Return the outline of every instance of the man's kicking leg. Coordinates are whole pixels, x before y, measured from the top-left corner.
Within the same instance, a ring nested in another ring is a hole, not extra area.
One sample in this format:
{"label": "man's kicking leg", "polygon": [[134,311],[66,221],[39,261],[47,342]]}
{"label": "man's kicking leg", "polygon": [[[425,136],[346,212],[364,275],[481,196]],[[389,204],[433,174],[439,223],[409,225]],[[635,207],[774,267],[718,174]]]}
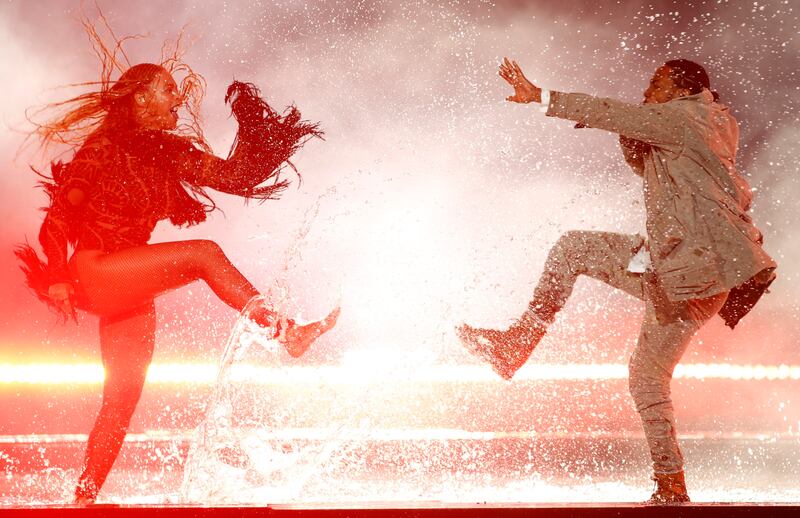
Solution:
{"label": "man's kicking leg", "polygon": [[627,271],[630,260],[644,244],[644,239],[640,236],[604,232],[570,231],[561,236],[548,254],[543,273],[535,290],[533,299],[519,320],[505,330],[482,329],[469,326],[465,324],[457,328],[457,334],[470,352],[482,359],[489,362],[496,373],[505,379],[511,379],[517,370],[524,364],[552,321],[568,299],[579,275],[587,275],[624,291],[640,299],[644,297],[642,275]]}

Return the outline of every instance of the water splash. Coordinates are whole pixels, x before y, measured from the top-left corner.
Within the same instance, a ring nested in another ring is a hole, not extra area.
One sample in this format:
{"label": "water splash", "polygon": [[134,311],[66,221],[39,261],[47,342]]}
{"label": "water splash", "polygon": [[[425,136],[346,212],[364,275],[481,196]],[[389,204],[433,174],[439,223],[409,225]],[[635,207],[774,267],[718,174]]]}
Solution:
{"label": "water splash", "polygon": [[198,428],[186,462],[182,496],[185,501],[209,503],[239,502],[249,494],[258,501],[292,501],[297,499],[305,487],[337,453],[343,450],[336,439],[347,423],[333,424],[320,436],[290,440],[276,436],[274,431],[303,430],[302,413],[297,410],[313,392],[306,390],[293,394],[279,394],[275,386],[265,387],[250,376],[252,366],[267,367],[278,370],[289,367],[292,361],[279,342],[270,338],[272,330],[260,328],[248,318],[251,310],[267,301],[279,312],[289,302],[283,291],[278,297],[271,293],[250,302],[237,322],[225,347],[215,390],[204,420]]}

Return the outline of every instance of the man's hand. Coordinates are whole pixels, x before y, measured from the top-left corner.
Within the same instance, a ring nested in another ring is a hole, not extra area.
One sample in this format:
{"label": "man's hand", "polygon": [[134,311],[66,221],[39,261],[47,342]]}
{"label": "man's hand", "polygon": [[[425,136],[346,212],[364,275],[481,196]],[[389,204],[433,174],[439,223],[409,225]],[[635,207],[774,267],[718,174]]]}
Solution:
{"label": "man's hand", "polygon": [[66,315],[70,315],[74,319],[76,319],[75,309],[72,303],[72,298],[74,295],[74,287],[69,283],[56,283],[51,285],[48,290],[48,295],[54,302]]}
{"label": "man's hand", "polygon": [[506,100],[513,102],[520,103],[541,102],[541,89],[532,84],[524,75],[518,64],[514,61],[509,61],[505,56],[503,62],[499,67],[499,75],[514,88],[515,92],[513,96],[506,97]]}

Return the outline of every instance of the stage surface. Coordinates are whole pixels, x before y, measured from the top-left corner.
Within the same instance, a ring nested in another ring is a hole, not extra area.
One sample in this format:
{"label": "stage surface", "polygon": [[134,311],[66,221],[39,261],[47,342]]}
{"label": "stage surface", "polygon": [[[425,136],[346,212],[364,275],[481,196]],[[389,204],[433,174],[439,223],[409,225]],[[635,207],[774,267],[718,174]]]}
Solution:
{"label": "stage surface", "polygon": [[252,517],[299,518],[472,518],[518,518],[590,518],[687,517],[709,518],[720,517],[732,518],[737,517],[759,518],[798,516],[800,506],[784,504],[720,504],[708,503],[658,507],[627,503],[593,504],[482,505],[478,504],[457,506],[428,502],[417,506],[375,505],[369,508],[359,507],[327,507],[323,504],[301,508],[281,507],[223,507],[121,506],[99,505],[87,507],[59,507],[55,506],[5,509],[0,511],[0,515],[27,518],[52,518],[56,517],[79,518],[137,518],[142,517],[187,518],[248,518]]}

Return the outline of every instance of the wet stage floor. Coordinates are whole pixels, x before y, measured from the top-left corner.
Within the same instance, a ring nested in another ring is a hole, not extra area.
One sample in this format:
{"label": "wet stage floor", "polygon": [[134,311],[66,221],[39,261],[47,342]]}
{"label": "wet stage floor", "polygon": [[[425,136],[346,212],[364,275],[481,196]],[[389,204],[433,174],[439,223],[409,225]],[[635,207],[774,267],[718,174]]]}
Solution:
{"label": "wet stage floor", "polygon": [[[207,479],[194,480],[187,489],[185,477],[191,445],[211,399],[211,387],[148,385],[132,425],[132,429],[95,508],[83,510],[68,507],[82,460],[87,433],[99,404],[99,385],[65,391],[63,387],[17,390],[0,401],[6,421],[0,430],[0,513],[16,512],[82,516],[142,516],[136,512],[160,513],[164,509],[179,512],[170,516],[256,516],[313,511],[328,516],[653,516],[656,510],[636,504],[648,498],[652,489],[646,445],[623,379],[567,380],[546,381],[522,378],[512,383],[499,382],[483,371],[477,379],[462,369],[455,378],[438,381],[439,372],[428,381],[389,380],[363,384],[295,382],[257,388],[270,393],[269,404],[262,412],[288,409],[284,428],[256,427],[239,437],[249,448],[250,467],[218,462]],[[679,379],[672,384],[692,504],[669,516],[774,516],[800,514],[800,437],[795,395],[800,387],[798,380],[746,380],[742,381]]]}
{"label": "wet stage floor", "polygon": [[[348,454],[337,456],[336,450],[311,473],[294,472],[300,480],[286,480],[291,489],[260,494],[257,488],[225,488],[213,505],[250,504],[306,508],[320,506],[423,506],[433,503],[439,506],[561,504],[639,502],[649,497],[647,455],[643,438],[603,436],[586,437],[524,436],[488,439],[464,438],[464,433],[452,433],[453,438],[443,438],[447,431],[439,431],[440,439],[421,439],[418,434],[393,431],[393,440],[360,440],[349,442],[339,437],[336,448]],[[684,437],[682,442],[687,462],[688,482],[694,503],[800,503],[800,441],[794,437],[712,437]],[[204,504],[188,501],[182,493],[183,470],[191,437],[161,433],[138,434],[129,438],[105,486],[100,503],[128,505],[161,505]],[[8,470],[0,483],[3,508],[69,504],[86,438],[50,436],[47,443],[32,438],[2,445],[4,461],[16,467]],[[315,446],[308,433],[301,439],[265,440],[290,457],[298,450]],[[238,468],[231,466],[219,472],[219,488],[236,481]]]}

